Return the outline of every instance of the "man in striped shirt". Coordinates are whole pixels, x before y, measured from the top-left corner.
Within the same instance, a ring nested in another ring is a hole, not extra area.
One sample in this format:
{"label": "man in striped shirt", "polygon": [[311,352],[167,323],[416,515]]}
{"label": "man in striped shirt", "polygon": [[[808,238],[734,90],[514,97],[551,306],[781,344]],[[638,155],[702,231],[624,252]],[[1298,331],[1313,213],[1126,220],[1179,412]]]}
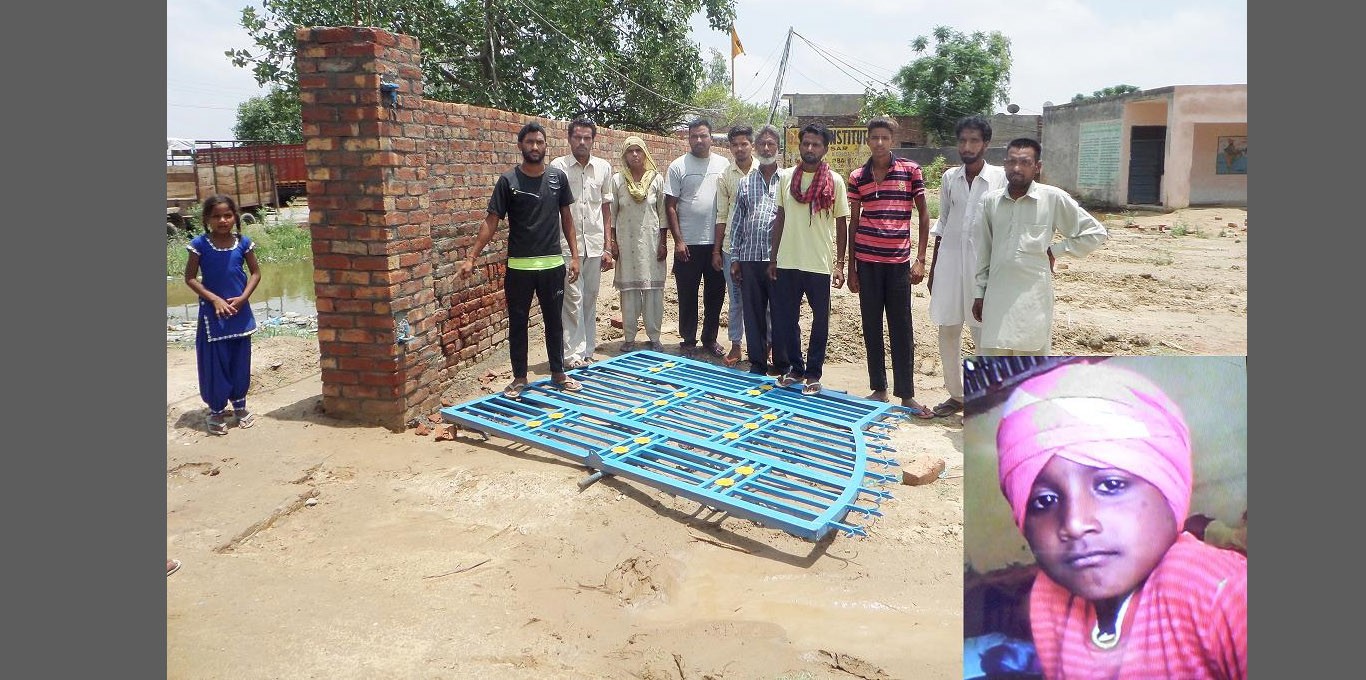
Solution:
{"label": "man in striped shirt", "polygon": [[[889,118],[878,116],[868,122],[867,144],[872,152],[868,162],[851,172],[848,191],[852,222],[850,249],[853,254],[848,263],[848,279],[851,291],[859,294],[861,315],[871,393],[867,398],[880,401],[888,400],[882,325],[884,313],[887,321],[893,378],[893,395],[921,418],[932,418],[932,413],[915,401],[912,368],[914,345],[911,314],[911,286],[924,278],[929,225],[923,176],[920,166],[912,161],[894,157],[890,151],[897,125]],[[918,234],[915,259],[912,264],[910,226],[913,208],[918,215]]]}
{"label": "man in striped shirt", "polygon": [[766,125],[759,130],[754,143],[754,163],[758,166],[738,182],[730,222],[730,273],[741,289],[744,330],[750,372],[762,375],[784,375],[789,367],[781,344],[772,346],[772,361],[770,365],[768,347],[771,336],[769,318],[774,283],[767,275],[771,244],[771,225],[777,209],[779,144],[780,132],[775,126]]}

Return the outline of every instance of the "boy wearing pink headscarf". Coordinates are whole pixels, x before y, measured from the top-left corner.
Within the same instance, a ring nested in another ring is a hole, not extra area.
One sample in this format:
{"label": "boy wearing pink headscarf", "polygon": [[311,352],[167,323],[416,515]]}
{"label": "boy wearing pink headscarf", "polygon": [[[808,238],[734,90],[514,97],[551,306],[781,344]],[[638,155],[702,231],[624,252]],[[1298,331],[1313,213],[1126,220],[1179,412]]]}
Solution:
{"label": "boy wearing pink headscarf", "polygon": [[1000,486],[1040,568],[1030,595],[1030,623],[1035,646],[1047,678],[1100,678],[1115,679],[1178,678],[1194,680],[1246,678],[1246,556],[1212,547],[1180,530],[1189,508],[1192,483],[1190,434],[1180,408],[1149,380],[1131,371],[1102,364],[1071,363],[1021,382],[1006,402],[997,432]]}

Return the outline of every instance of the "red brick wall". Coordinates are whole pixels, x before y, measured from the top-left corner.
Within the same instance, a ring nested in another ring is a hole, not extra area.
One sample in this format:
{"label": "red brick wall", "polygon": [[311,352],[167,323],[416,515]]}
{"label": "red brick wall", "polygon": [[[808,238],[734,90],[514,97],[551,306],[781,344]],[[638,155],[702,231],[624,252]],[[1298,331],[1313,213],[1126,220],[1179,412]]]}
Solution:
{"label": "red brick wall", "polygon": [[[333,415],[400,431],[408,420],[435,410],[456,369],[486,357],[507,338],[508,323],[502,287],[506,257],[506,223],[499,230],[470,280],[458,280],[454,271],[476,239],[496,177],[520,161],[515,134],[526,121],[539,120],[549,132],[548,159],[568,153],[567,122],[466,105],[424,100],[417,39],[372,28],[345,27],[297,29],[297,59],[303,119],[325,411]],[[686,140],[643,135],[661,172],[671,160],[687,152]],[[621,143],[631,133],[600,128],[593,152],[619,167]],[[395,107],[382,102],[380,82],[398,84]],[[407,319],[413,339],[398,343],[396,316]]]}

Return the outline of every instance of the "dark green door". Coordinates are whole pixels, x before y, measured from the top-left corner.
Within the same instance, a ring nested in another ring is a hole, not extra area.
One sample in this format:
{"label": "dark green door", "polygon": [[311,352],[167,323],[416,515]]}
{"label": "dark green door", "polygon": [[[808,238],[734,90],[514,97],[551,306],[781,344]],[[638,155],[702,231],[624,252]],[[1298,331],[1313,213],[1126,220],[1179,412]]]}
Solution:
{"label": "dark green door", "polygon": [[1166,126],[1134,126],[1131,130],[1130,157],[1128,185],[1128,204],[1157,205],[1161,203],[1161,183],[1164,167]]}

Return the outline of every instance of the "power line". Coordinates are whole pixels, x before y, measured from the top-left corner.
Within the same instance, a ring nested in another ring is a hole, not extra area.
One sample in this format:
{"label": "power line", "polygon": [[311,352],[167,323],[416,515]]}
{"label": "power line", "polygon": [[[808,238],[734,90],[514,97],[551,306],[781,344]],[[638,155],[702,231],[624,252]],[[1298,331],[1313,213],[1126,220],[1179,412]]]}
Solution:
{"label": "power line", "polygon": [[[606,58],[601,54],[589,55],[595,57],[597,62],[605,69],[620,77],[640,89],[670,103],[692,110],[719,115],[725,113],[719,109],[709,109],[678,101],[638,83],[625,74],[606,63]],[[576,50],[582,50],[579,44],[556,26],[521,0],[515,1],[551,29],[557,33],[569,43],[570,47]]]}
{"label": "power line", "polygon": [[797,33],[795,34],[809,45],[814,51],[837,69],[852,79],[866,85],[869,83],[862,81],[840,66],[841,64],[858,73],[868,80],[889,87],[893,87],[891,83],[879,79],[857,68],[842,61],[838,64],[820,47],[801,34]]}
{"label": "power line", "polygon": [[[838,55],[846,60],[855,61],[866,66],[871,71],[887,72],[888,79],[895,76],[898,69],[890,71],[881,65],[851,56],[833,49],[827,46],[820,46],[821,49],[833,55]],[[810,41],[804,37],[804,40]]]}
{"label": "power line", "polygon": [[776,67],[777,62],[772,59],[777,50],[779,44],[775,43],[774,47],[766,57],[760,69],[756,70],[753,77],[757,80],[751,81],[759,83],[757,87],[752,87],[741,99],[746,101],[751,97],[761,92],[768,81],[768,75],[759,80],[759,75],[761,71],[766,72],[769,67]]}

